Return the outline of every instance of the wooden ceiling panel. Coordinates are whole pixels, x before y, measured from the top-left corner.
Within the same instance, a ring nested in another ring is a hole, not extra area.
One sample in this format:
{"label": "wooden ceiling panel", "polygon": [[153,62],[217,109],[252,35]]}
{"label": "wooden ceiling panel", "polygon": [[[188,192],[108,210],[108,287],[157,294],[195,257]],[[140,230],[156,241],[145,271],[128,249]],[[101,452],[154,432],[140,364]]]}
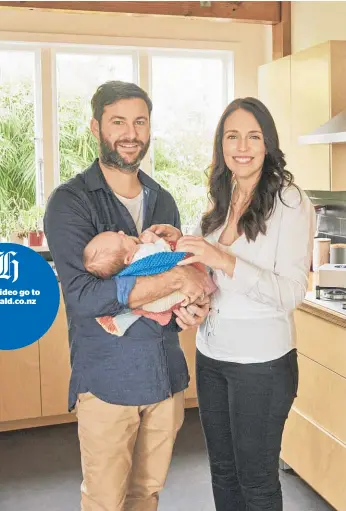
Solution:
{"label": "wooden ceiling panel", "polygon": [[126,1],[122,2],[102,1],[0,1],[0,7],[28,8],[31,9],[36,8],[53,10],[75,11],[124,13],[179,16],[190,17],[217,18],[228,18],[240,22],[270,24],[274,25],[280,22],[280,1],[263,1],[253,2],[249,1],[221,2],[216,1],[206,2],[154,1],[150,2],[142,1]]}

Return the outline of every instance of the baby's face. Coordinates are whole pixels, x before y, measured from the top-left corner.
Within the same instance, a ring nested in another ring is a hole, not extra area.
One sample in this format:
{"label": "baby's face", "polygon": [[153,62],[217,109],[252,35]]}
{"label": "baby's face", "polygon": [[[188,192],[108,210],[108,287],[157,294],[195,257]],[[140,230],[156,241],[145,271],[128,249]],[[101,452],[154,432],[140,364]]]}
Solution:
{"label": "baby's face", "polygon": [[138,238],[126,235],[123,231],[118,231],[120,232],[116,233],[118,238],[119,248],[123,248],[127,253],[132,253],[136,250],[138,243],[139,245],[139,240]]}

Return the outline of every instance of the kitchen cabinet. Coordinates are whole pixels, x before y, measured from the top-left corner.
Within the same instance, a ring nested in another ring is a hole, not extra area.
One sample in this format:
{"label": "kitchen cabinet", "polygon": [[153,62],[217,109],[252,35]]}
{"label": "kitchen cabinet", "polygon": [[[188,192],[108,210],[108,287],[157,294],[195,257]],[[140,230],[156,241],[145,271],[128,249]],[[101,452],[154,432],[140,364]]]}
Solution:
{"label": "kitchen cabinet", "polygon": [[50,416],[64,414],[68,414],[68,406],[67,401],[70,372],[69,349],[67,324],[65,306],[61,290],[60,291],[60,305],[57,316],[52,326],[49,330],[39,341],[40,366],[41,388],[42,416]]}
{"label": "kitchen cabinet", "polygon": [[273,118],[279,135],[280,147],[284,154],[288,169],[291,169],[291,125],[290,121],[291,115],[291,57],[289,56],[274,61],[270,63],[259,67],[258,94],[260,100],[268,107]]}
{"label": "kitchen cabinet", "polygon": [[11,351],[4,351],[0,350],[0,422],[11,421],[15,421],[21,419],[29,419],[41,416],[40,381],[39,354],[38,344],[35,343],[27,347]]}
{"label": "kitchen cabinet", "polygon": [[[322,44],[312,47],[292,55],[267,64],[259,68],[259,97],[272,112],[277,125],[280,140],[283,151],[288,153],[288,169],[294,174],[296,182],[301,188],[311,190],[339,191],[346,189],[346,174],[344,170],[344,163],[346,159],[346,144],[300,144],[298,138],[313,131],[346,108],[346,95],[345,91],[346,75],[346,41],[328,41]],[[280,102],[282,102],[282,113],[280,109]],[[290,137],[290,143],[286,142]]]}
{"label": "kitchen cabinet", "polygon": [[196,373],[195,365],[196,359],[196,336],[197,328],[191,328],[190,330],[183,331],[179,334],[180,344],[184,352],[187,363],[190,376],[189,388],[185,391],[185,408],[197,407]]}
{"label": "kitchen cabinet", "polygon": [[299,367],[299,383],[298,394],[286,423],[283,438],[281,456],[283,460],[338,511],[346,511],[345,472],[346,468],[346,317],[344,327],[302,310],[296,310],[295,315],[297,334],[297,344]]}
{"label": "kitchen cabinet", "polygon": [[291,56],[291,96],[292,166],[297,183],[304,189],[330,190],[330,144],[301,145],[298,140],[299,136],[311,132],[324,123],[330,118],[329,61],[329,45],[320,45]]}

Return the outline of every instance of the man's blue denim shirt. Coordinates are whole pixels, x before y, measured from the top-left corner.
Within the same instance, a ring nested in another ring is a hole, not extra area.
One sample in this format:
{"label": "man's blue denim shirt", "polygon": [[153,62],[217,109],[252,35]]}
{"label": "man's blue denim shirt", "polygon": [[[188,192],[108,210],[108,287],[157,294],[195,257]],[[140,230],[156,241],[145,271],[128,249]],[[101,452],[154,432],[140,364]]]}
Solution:
{"label": "man's blue denim shirt", "polygon": [[[72,369],[69,396],[69,411],[74,408],[78,394],[89,391],[106,402],[125,405],[144,405],[161,401],[173,394],[184,390],[188,385],[188,372],[184,355],[179,345],[178,328],[174,319],[166,328],[147,318],[141,318],[130,327],[125,336],[119,337],[107,333],[94,319],[99,316],[120,314],[128,307],[128,295],[135,283],[135,278],[101,280],[88,273],[83,266],[83,251],[88,242],[100,232],[121,230],[130,235],[138,235],[133,219],[127,209],[117,198],[107,184],[97,159],[88,169],[55,189],[48,202],[44,219],[44,230],[52,257],[61,283],[67,314]],[[180,219],[176,204],[170,194],[143,172],[139,170],[139,178],[143,186],[145,201],[143,230],[156,223],[170,224],[180,228]]]}

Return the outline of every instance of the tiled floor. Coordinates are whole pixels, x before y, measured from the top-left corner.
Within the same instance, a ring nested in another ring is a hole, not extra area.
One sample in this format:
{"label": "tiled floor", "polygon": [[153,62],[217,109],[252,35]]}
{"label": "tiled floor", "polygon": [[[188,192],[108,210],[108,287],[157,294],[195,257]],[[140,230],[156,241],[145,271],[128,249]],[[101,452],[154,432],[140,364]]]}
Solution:
{"label": "tiled floor", "polygon": [[[76,424],[65,425],[14,432],[0,433],[0,511],[79,511],[79,487],[81,480],[78,439],[77,440]],[[159,511],[214,511],[207,460],[197,410],[188,410],[183,428],[179,435],[167,483],[160,500]],[[284,500],[284,511],[329,511],[333,509],[299,478],[293,473],[281,472]]]}

